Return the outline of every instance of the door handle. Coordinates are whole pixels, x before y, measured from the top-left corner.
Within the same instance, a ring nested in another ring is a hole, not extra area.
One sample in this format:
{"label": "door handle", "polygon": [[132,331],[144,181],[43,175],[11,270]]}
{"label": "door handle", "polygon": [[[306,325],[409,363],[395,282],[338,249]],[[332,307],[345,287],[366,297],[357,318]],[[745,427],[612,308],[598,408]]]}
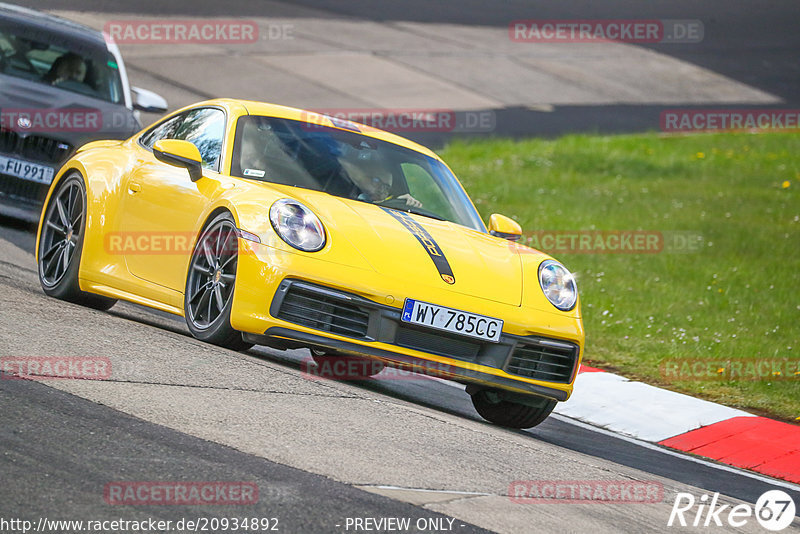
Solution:
{"label": "door handle", "polygon": [[141,185],[139,183],[135,182],[129,182],[128,187],[128,189],[129,193],[133,194],[137,193],[142,190],[141,189]]}

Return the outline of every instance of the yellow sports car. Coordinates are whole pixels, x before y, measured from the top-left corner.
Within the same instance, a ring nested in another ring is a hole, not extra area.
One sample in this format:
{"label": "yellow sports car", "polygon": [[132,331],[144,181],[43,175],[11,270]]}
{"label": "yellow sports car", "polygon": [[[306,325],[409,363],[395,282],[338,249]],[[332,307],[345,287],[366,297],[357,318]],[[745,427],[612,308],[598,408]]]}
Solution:
{"label": "yellow sports car", "polygon": [[367,126],[303,110],[256,102],[221,99],[199,103],[174,112],[126,141],[95,141],[84,146],[57,172],[46,199],[37,237],[38,274],[45,294],[105,310],[119,298],[182,316],[197,339],[240,351],[259,344],[282,349],[308,347],[320,367],[335,357],[372,363],[360,374],[373,375],[387,365],[465,383],[478,414],[497,424],[519,428],[534,427],[571,393],[585,341],[575,280],[565,267],[545,254],[515,243],[522,230],[511,218],[492,214],[487,228],[453,172],[433,152],[406,139]]}

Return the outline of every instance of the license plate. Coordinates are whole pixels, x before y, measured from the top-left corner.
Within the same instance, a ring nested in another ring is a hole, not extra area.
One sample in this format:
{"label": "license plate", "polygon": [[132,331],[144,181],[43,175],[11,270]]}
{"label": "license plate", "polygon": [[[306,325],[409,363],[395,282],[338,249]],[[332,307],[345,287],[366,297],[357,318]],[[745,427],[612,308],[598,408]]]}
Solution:
{"label": "license plate", "polygon": [[503,321],[499,319],[410,299],[405,299],[401,320],[408,323],[492,342],[498,342],[502,332]]}
{"label": "license plate", "polygon": [[0,155],[0,173],[9,175],[26,180],[48,185],[52,182],[54,175],[54,169],[50,167],[5,156]]}

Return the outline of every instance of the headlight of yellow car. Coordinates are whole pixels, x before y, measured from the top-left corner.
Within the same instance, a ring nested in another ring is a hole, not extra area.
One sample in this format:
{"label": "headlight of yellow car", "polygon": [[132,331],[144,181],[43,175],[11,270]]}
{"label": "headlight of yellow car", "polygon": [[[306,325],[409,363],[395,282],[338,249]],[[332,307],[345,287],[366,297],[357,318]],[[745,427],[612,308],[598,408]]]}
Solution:
{"label": "headlight of yellow car", "polygon": [[280,237],[288,244],[293,247],[306,252],[313,252],[321,250],[325,246],[326,238],[324,227],[318,217],[309,209],[301,203],[293,199],[283,198],[274,202],[270,208],[269,215],[272,226]]}
{"label": "headlight of yellow car", "polygon": [[539,281],[543,292],[548,300],[558,309],[564,311],[569,311],[575,306],[577,299],[577,287],[573,275],[561,264],[553,260],[547,260],[542,262],[539,268]]}

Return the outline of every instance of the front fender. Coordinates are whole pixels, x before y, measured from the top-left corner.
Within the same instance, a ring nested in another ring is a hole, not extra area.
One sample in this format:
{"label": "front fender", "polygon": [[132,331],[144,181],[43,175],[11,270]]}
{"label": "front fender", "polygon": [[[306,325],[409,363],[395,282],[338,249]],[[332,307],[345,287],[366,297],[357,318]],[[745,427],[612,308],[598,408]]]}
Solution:
{"label": "front fender", "polygon": [[110,148],[121,145],[124,141],[116,140],[97,140],[85,144],[78,148],[75,154],[79,154],[91,150],[105,148]]}
{"label": "front fender", "polygon": [[[83,178],[86,189],[87,215],[85,225],[83,247],[102,251],[107,222],[112,219],[111,215],[118,211],[121,198],[123,177],[130,173],[136,162],[134,153],[126,144],[131,141],[121,143],[117,141],[96,141],[83,146],[71,159],[67,161],[57,173],[48,191],[38,225],[36,245],[36,257],[38,262],[38,251],[44,218],[47,207],[54,192],[62,180],[72,172],[79,172]],[[103,258],[96,255],[82,255],[78,278],[85,278],[85,273],[98,269],[104,264]]]}
{"label": "front fender", "polygon": [[223,207],[231,212],[238,228],[258,236],[262,244],[283,254],[292,254],[307,255],[320,260],[362,269],[373,270],[367,262],[350,241],[351,236],[346,236],[338,230],[335,221],[325,217],[322,209],[307,201],[301,201],[321,218],[326,234],[326,245],[318,252],[304,252],[291,247],[278,236],[269,219],[269,209],[275,201],[281,198],[294,198],[284,192],[265,184],[254,184],[238,181],[235,187],[227,190],[208,212],[207,217],[214,213],[218,208]]}

